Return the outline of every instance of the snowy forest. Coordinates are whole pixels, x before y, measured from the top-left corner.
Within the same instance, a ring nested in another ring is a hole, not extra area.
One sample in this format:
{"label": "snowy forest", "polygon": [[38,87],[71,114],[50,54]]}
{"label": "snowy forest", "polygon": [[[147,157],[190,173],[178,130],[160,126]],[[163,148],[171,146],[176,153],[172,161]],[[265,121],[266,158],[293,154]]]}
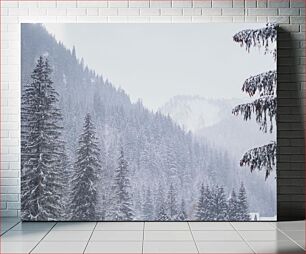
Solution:
{"label": "snowy forest", "polygon": [[[214,143],[203,135],[197,135],[178,124],[169,112],[158,111],[154,112],[146,108],[141,101],[131,102],[129,95],[123,89],[115,87],[111,82],[111,77],[105,78],[87,66],[84,59],[76,56],[76,48],[69,49],[59,42],[40,24],[22,24],[21,29],[22,56],[21,63],[21,204],[22,220],[27,221],[143,221],[251,221],[251,213],[258,213],[266,217],[273,217],[276,213],[275,193],[266,181],[274,181],[276,158],[276,139],[261,147],[250,148],[243,155],[239,163],[229,150]],[[276,109],[276,70],[247,79],[241,90],[251,97],[258,92],[260,96],[250,103],[236,105],[230,114],[241,115],[247,122],[254,113],[259,128],[258,134],[275,131]],[[248,51],[253,46],[263,45],[266,54],[276,55],[276,52],[269,52],[269,41],[272,45],[276,39],[276,28],[270,24],[262,29],[242,31],[233,36],[233,43],[241,43]],[[264,178],[255,170],[267,172]],[[241,126],[245,123],[240,118]]]}

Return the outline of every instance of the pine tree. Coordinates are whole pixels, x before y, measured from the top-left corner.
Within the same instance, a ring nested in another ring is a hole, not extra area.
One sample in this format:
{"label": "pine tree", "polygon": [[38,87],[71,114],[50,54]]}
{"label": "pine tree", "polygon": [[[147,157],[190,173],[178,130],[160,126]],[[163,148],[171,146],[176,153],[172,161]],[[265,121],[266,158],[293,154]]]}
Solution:
{"label": "pine tree", "polygon": [[244,186],[242,182],[239,190],[238,199],[238,205],[237,219],[240,221],[249,221],[250,219],[250,217],[248,209],[248,205],[246,191]]}
{"label": "pine tree", "polygon": [[134,219],[134,212],[132,208],[133,207],[132,200],[130,194],[130,188],[131,190],[130,182],[130,178],[128,164],[124,156],[123,146],[120,149],[120,155],[118,159],[118,166],[115,171],[114,180],[113,190],[114,198],[114,205],[112,208],[113,211],[112,220],[121,221],[125,220],[128,221]]}
{"label": "pine tree", "polygon": [[217,185],[213,190],[213,200],[211,208],[211,212],[215,215],[213,215],[213,220],[216,221],[224,221],[228,219],[227,214],[227,206],[226,199],[223,187]]}
{"label": "pine tree", "polygon": [[96,136],[95,128],[92,122],[89,112],[85,117],[85,122],[83,128],[83,132],[80,136],[78,144],[78,148],[76,154],[76,161],[74,165],[74,170],[72,182],[72,192],[73,196],[71,200],[71,209],[73,214],[72,219],[75,220],[94,220],[97,216],[97,212],[96,208],[98,200],[97,185],[98,180],[101,173],[100,151],[97,137]]}
{"label": "pine tree", "polygon": [[[270,70],[270,71],[253,76],[246,79],[242,87],[242,91],[246,93],[251,97],[258,94],[260,97],[252,102],[236,106],[232,111],[234,115],[242,114],[245,121],[250,120],[252,115],[255,114],[256,118],[256,122],[260,125],[260,129],[266,133],[268,131],[273,132],[273,124],[276,120],[277,102],[276,92],[277,78],[276,70]],[[249,52],[251,47],[259,46],[257,47],[265,46],[265,53],[273,53],[275,61],[276,59],[276,49],[273,51],[269,50],[269,46],[275,42],[277,37],[277,26],[272,24],[267,24],[265,28],[252,30],[252,29],[243,30],[233,36],[233,40],[243,46],[245,45],[247,51]],[[251,149],[245,153],[240,161],[240,166],[249,166],[252,172],[254,169],[265,170],[265,178],[267,179],[276,164],[276,142],[273,141],[268,144]]]}
{"label": "pine tree", "polygon": [[228,220],[231,221],[237,221],[239,220],[238,215],[238,201],[236,193],[234,189],[233,188],[230,199],[228,201]]}
{"label": "pine tree", "polygon": [[187,220],[187,216],[186,207],[185,201],[182,197],[180,208],[180,210],[177,218],[179,221],[183,221]]}
{"label": "pine tree", "polygon": [[204,184],[202,184],[200,188],[200,193],[199,198],[197,204],[196,215],[195,215],[198,220],[205,220],[205,207],[206,203],[205,196],[206,194]]}
{"label": "pine tree", "polygon": [[148,221],[153,220],[154,214],[154,207],[153,205],[151,191],[149,187],[146,192],[145,199],[145,201],[143,205],[143,219]]}
{"label": "pine tree", "polygon": [[171,220],[176,220],[178,215],[177,200],[176,194],[177,190],[175,190],[175,189],[172,183],[171,182],[169,189],[167,198],[168,214]]}
{"label": "pine tree", "polygon": [[157,220],[162,221],[169,221],[171,219],[168,215],[167,212],[167,208],[165,203],[163,202],[162,202],[159,207],[158,213],[157,216]]}
{"label": "pine tree", "polygon": [[60,220],[63,212],[62,196],[63,182],[63,164],[63,158],[66,158],[65,152],[64,143],[61,139],[62,133],[62,115],[58,105],[58,95],[53,86],[53,82],[50,77],[52,72],[48,60],[40,56],[31,76],[32,82],[24,85],[22,93],[21,116],[21,179],[21,196],[22,220]]}

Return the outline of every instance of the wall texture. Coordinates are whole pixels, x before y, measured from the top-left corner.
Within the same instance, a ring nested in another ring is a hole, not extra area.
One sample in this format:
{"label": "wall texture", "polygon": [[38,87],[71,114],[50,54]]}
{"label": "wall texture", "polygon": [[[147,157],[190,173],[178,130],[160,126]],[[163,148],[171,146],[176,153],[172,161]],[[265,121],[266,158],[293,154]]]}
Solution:
{"label": "wall texture", "polygon": [[14,1],[0,0],[1,10],[1,172],[1,216],[18,216],[20,207],[20,81],[20,22],[124,22],[159,22],[172,23],[185,22],[189,23],[210,22],[276,22],[280,24],[278,46],[278,171],[278,220],[293,219],[303,219],[305,214],[304,209],[305,172],[304,163],[304,108],[305,58],[305,0],[172,0],[141,0],[119,1],[115,0],[85,1]]}

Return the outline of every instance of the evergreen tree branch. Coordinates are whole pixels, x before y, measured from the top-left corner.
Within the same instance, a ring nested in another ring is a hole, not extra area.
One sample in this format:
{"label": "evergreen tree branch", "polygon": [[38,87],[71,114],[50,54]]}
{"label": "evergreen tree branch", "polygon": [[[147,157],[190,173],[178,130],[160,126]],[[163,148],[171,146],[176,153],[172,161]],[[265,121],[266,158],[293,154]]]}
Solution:
{"label": "evergreen tree branch", "polygon": [[251,149],[245,153],[240,161],[240,166],[246,166],[250,167],[251,172],[256,169],[260,171],[266,168],[266,172],[265,179],[267,179],[273,169],[273,168],[276,164],[276,155],[277,147],[276,142],[271,142],[269,144]]}
{"label": "evergreen tree branch", "polygon": [[257,99],[250,103],[241,104],[236,106],[231,112],[235,115],[239,115],[239,114],[243,115],[244,120],[246,121],[251,119],[252,113],[255,113],[256,117],[256,121],[260,126],[260,130],[267,132],[268,128],[268,122],[270,123],[270,127],[269,129],[270,133],[272,133],[273,127],[273,121],[276,117],[277,103],[277,98],[273,96],[263,96],[258,99]]}

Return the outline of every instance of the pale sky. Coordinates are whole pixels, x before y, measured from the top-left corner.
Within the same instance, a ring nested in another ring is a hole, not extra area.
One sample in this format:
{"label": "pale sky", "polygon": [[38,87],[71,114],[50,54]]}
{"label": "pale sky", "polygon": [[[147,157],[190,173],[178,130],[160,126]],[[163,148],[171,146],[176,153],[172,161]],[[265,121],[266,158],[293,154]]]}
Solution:
{"label": "pale sky", "polygon": [[62,41],[66,47],[71,48],[75,45],[77,57],[83,57],[85,62],[89,67],[110,80],[114,86],[123,88],[134,103],[139,97],[145,106],[155,111],[175,95],[197,95],[207,98],[247,98],[247,95],[241,92],[241,87],[245,79],[250,76],[276,68],[272,55],[264,55],[263,49],[252,48],[250,53],[233,41],[232,36],[241,29],[264,27],[265,24],[152,24],[92,24],[44,24],[49,32],[55,35],[56,39]]}

